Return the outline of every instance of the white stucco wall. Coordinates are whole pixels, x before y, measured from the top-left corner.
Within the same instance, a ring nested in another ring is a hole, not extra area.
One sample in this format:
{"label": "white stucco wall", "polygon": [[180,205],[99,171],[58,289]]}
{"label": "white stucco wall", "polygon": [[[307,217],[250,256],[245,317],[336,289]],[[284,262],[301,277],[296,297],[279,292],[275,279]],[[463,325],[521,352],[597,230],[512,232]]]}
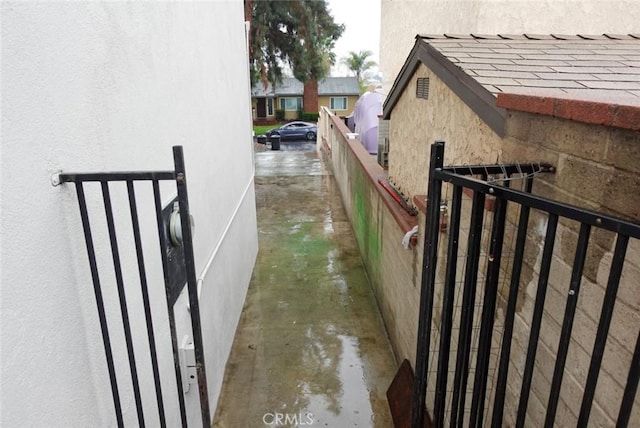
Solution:
{"label": "white stucco wall", "polygon": [[[89,3],[1,2],[1,83],[2,87],[0,252],[1,260],[1,427],[66,427],[115,426],[112,398],[74,185],[51,186],[50,178],[56,171],[173,170],[172,145],[184,145],[191,210],[195,221],[196,272],[202,279],[201,303],[211,412],[213,418],[228,355],[257,252],[248,74],[242,1],[226,1],[170,3],[122,2]],[[179,420],[157,234],[148,188],[136,185],[152,306],[168,426],[179,426]],[[116,224],[123,227],[119,240],[140,375],[147,426],[158,426],[154,392],[135,260],[124,187],[112,186]],[[96,228],[94,239],[101,269],[108,313],[119,315],[106,233],[98,187],[87,186],[86,193]],[[136,426],[137,419],[121,333],[112,336],[126,426]],[[179,340],[190,332],[189,315],[184,294],[175,305]],[[186,396],[189,419],[197,426],[200,416],[197,389],[193,386]],[[164,203],[174,196],[176,186],[162,186]],[[113,332],[121,331],[121,324],[113,322]]]}
{"label": "white stucco wall", "polygon": [[388,92],[413,45],[417,34],[538,34],[627,34],[640,32],[640,2],[633,0],[478,0],[381,0],[380,70],[383,74],[383,89]]}

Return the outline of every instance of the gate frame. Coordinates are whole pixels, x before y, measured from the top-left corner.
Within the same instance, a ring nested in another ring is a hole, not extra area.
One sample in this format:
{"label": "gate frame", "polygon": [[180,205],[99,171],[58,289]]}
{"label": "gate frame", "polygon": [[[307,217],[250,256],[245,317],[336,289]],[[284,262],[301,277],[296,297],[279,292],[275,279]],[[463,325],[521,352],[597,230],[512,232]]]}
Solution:
{"label": "gate frame", "polygon": [[117,423],[120,428],[124,426],[115,368],[97,264],[83,184],[87,182],[99,182],[101,186],[119,297],[120,306],[138,418],[141,428],[145,425],[127,307],[109,189],[109,182],[126,182],[143,300],[160,423],[161,428],[167,427],[157,361],[157,353],[150,307],[135,195],[134,181],[152,181],[154,200],[162,263],[177,390],[182,427],[187,427],[187,421],[175,321],[169,280],[167,256],[165,252],[166,242],[159,185],[160,181],[174,180],[176,184],[183,240],[187,284],[200,404],[203,427],[207,427],[211,424],[200,313],[190,217],[186,173],[182,146],[173,146],[174,171],[99,172],[95,173],[60,173],[53,185],[64,183],[75,183],[84,235],[103,341]]}

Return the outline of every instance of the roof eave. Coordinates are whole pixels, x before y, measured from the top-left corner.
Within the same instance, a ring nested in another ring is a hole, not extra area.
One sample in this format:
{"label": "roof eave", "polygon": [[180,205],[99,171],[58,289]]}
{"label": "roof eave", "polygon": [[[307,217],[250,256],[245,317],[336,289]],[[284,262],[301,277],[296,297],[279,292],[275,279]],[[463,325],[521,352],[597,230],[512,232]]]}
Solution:
{"label": "roof eave", "polygon": [[506,116],[506,110],[496,106],[496,97],[478,82],[450,61],[435,48],[420,38],[417,38],[415,45],[396,80],[384,105],[383,113],[384,119],[390,119],[392,111],[420,63],[424,64],[428,68],[437,76],[489,126],[493,131],[501,137],[505,135],[504,131]]}

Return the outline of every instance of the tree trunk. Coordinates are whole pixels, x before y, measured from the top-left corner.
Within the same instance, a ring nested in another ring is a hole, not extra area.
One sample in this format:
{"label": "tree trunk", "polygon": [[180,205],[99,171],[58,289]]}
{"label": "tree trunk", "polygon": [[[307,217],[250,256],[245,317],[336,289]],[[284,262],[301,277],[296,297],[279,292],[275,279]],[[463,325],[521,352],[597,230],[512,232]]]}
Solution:
{"label": "tree trunk", "polygon": [[303,107],[303,111],[309,113],[318,113],[318,83],[316,79],[308,81],[304,84]]}

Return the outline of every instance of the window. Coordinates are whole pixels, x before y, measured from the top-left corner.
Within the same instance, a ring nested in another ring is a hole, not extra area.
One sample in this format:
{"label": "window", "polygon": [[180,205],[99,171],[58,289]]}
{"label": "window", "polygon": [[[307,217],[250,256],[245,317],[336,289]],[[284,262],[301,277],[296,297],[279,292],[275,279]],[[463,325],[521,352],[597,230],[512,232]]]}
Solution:
{"label": "window", "polygon": [[267,101],[267,116],[272,116],[274,115],[273,102],[273,98],[268,98]]}
{"label": "window", "polygon": [[331,97],[330,100],[330,109],[333,110],[347,110],[347,98],[345,97]]}
{"label": "window", "polygon": [[284,97],[280,99],[280,109],[288,111],[297,111],[302,109],[302,97]]}

